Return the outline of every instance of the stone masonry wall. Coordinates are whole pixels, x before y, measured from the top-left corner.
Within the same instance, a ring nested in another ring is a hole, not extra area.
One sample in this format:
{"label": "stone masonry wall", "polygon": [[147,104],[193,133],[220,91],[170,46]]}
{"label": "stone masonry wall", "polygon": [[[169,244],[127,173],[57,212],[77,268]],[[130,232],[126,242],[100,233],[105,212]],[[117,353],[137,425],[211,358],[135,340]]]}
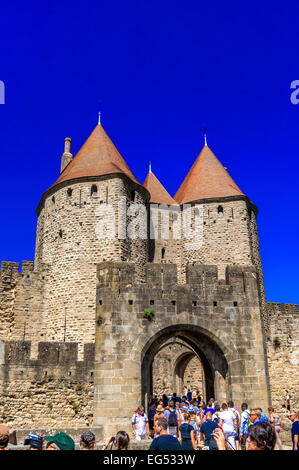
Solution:
{"label": "stone masonry wall", "polygon": [[[161,250],[165,248],[165,255],[164,262],[175,263],[178,267],[178,277],[179,283],[185,283],[186,265],[193,262],[210,265],[217,265],[220,279],[224,279],[226,266],[231,265],[254,265],[258,264],[256,240],[252,249],[253,240],[249,225],[248,201],[244,199],[228,198],[222,201],[198,201],[192,204],[191,210],[181,205],[178,213],[171,211],[173,206],[169,206],[169,238],[164,240],[161,228],[161,210],[158,219],[157,228],[158,238],[155,243],[151,242],[150,259],[156,263],[161,262]],[[194,247],[190,245],[191,240],[185,238],[183,210],[190,213],[190,234],[193,233],[193,241]],[[199,206],[202,212],[203,223],[202,232],[197,229],[195,222],[195,204]],[[173,212],[178,218],[179,222],[173,222]],[[176,233],[181,233],[181,239],[177,239]],[[218,207],[222,207],[222,211],[218,211]],[[196,245],[201,247],[197,250]]]}
{"label": "stone masonry wall", "polygon": [[[126,178],[116,177],[101,178],[97,181],[78,182],[60,187],[46,197],[38,217],[35,266],[35,270],[39,271],[41,267],[46,265],[50,268],[45,278],[45,303],[43,315],[40,327],[44,340],[51,341],[75,341],[79,343],[79,357],[82,357],[84,343],[94,342],[95,307],[96,291],[96,264],[101,261],[130,261],[136,264],[138,281],[144,281],[145,264],[148,258],[147,239],[118,239],[118,212],[119,196],[126,197],[127,212],[133,203],[140,203],[147,208],[147,196],[146,191]],[[97,224],[103,224],[103,218],[99,211],[106,203],[110,204],[115,211],[109,215],[109,226],[107,232],[107,237],[111,235],[112,228],[116,227],[115,238],[99,238],[95,235]],[[97,186],[97,192],[90,193],[92,186]],[[134,217],[128,215],[128,223]],[[132,202],[132,191],[136,191]]]}
{"label": "stone masonry wall", "polygon": [[78,344],[72,343],[39,343],[38,348],[38,355],[37,360],[30,360],[30,342],[24,341],[0,342],[0,420],[9,423],[12,428],[34,429],[43,428],[61,428],[90,427],[93,422],[93,405],[94,383],[93,373],[94,363],[94,345],[85,344],[84,358],[81,362],[77,362],[78,350]]}
{"label": "stone masonry wall", "polygon": [[[181,397],[184,393],[184,386],[190,387],[192,390],[199,386],[202,391],[203,389],[203,374],[202,365],[198,357],[195,356],[186,345],[173,343],[162,348],[155,357],[153,363],[153,394],[161,396],[165,393],[170,396],[174,391]],[[188,362],[184,366],[183,380],[180,384],[180,388],[177,387],[176,380],[176,369],[177,363],[184,354],[188,354]]]}
{"label": "stone masonry wall", "polygon": [[269,303],[268,301],[267,305],[270,327],[270,334],[267,343],[267,348],[269,368],[271,392],[272,403],[278,413],[286,413],[286,390],[288,390],[291,400],[291,409],[299,411],[299,340],[298,336],[299,326],[299,316],[298,305],[294,304],[289,304]]}
{"label": "stone masonry wall", "polygon": [[1,318],[0,327],[0,340],[25,340],[32,341],[35,350],[30,352],[36,355],[36,346],[38,342],[42,340],[42,334],[40,328],[42,316],[44,297],[44,277],[38,273],[33,271],[33,262],[23,260],[21,273],[19,270],[19,263],[6,262],[2,262],[0,276],[0,314]]}
{"label": "stone masonry wall", "polygon": [[[269,404],[268,387],[266,374],[262,327],[257,284],[257,276],[254,266],[227,266],[225,281],[217,279],[217,266],[196,265],[187,267],[185,285],[178,285],[176,266],[169,264],[158,265],[149,263],[147,267],[147,284],[137,284],[135,278],[134,265],[115,263],[101,263],[98,267],[96,348],[95,363],[95,426],[104,426],[104,433],[107,437],[120,428],[129,430],[132,412],[141,401],[145,403],[151,391],[150,380],[150,367],[157,352],[165,341],[174,337],[185,340],[196,352],[205,363],[205,375],[209,396],[212,390],[210,380],[218,370],[226,382],[227,398],[234,400],[238,407],[245,399],[250,406],[260,406],[266,409]],[[143,317],[143,311],[150,306],[155,310],[154,321],[149,321]]]}

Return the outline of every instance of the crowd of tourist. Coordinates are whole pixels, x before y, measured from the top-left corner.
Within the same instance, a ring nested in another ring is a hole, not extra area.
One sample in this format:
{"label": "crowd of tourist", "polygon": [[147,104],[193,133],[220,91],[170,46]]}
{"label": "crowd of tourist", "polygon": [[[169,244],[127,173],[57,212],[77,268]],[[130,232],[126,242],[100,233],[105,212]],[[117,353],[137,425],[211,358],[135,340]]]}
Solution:
{"label": "crowd of tourist", "polygon": [[[201,397],[198,389],[192,392],[188,389],[182,398],[173,393],[170,397],[165,394],[160,398],[153,396],[149,402],[147,414],[143,406],[138,406],[131,419],[132,433],[137,441],[149,438],[153,439],[148,449],[152,451],[165,450],[274,450],[276,443],[280,450],[283,449],[279,435],[281,430],[281,419],[272,406],[268,408],[268,415],[265,414],[261,408],[248,408],[247,403],[243,402],[240,412],[232,401],[220,404],[211,397],[207,404]],[[75,450],[75,441],[63,431],[56,434],[43,436],[31,433],[23,443],[31,450]],[[116,435],[110,438],[103,446],[103,450],[127,450],[131,439],[126,431],[119,431]],[[299,414],[293,411],[289,413],[289,418],[292,422],[292,438],[293,450],[299,450]],[[92,431],[86,431],[81,436],[79,445],[81,450],[91,450],[95,448],[96,438]],[[0,423],[0,450],[8,450],[9,432],[7,425]]]}
{"label": "crowd of tourist", "polygon": [[[149,450],[169,450],[173,449],[194,450],[274,450],[276,443],[280,450],[284,450],[279,436],[281,429],[281,419],[272,406],[268,408],[268,415],[260,408],[249,409],[247,403],[243,402],[240,412],[231,400],[220,405],[213,397],[206,403],[202,399],[198,389],[192,392],[189,388],[181,399],[175,392],[170,398],[165,394],[161,397],[153,396],[150,401],[147,414],[142,406],[138,407],[132,418],[133,433],[137,440],[145,440],[148,434],[153,440]],[[299,450],[299,415],[294,411],[288,416],[292,422],[292,436],[293,450]]]}

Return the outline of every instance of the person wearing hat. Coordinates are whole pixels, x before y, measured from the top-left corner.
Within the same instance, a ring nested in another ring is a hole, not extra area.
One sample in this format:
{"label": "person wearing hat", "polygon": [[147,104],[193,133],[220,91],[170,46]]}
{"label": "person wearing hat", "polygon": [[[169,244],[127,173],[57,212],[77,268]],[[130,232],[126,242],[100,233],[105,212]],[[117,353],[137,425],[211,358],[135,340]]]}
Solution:
{"label": "person wearing hat", "polygon": [[63,432],[60,432],[53,436],[46,436],[45,435],[44,440],[48,442],[46,449],[47,450],[73,450],[75,449],[75,445],[74,441],[70,436]]}
{"label": "person wearing hat", "polygon": [[8,426],[4,424],[0,424],[0,450],[8,450],[8,447],[7,447],[9,440],[9,430]]}
{"label": "person wearing hat", "polygon": [[42,450],[43,448],[43,436],[31,433],[30,433],[27,439],[24,440],[24,445],[29,445],[29,450]]}
{"label": "person wearing hat", "polygon": [[155,439],[158,435],[155,430],[156,429],[155,426],[159,418],[164,418],[164,412],[165,410],[163,406],[159,404],[156,409],[156,412],[154,418],[154,437]]}

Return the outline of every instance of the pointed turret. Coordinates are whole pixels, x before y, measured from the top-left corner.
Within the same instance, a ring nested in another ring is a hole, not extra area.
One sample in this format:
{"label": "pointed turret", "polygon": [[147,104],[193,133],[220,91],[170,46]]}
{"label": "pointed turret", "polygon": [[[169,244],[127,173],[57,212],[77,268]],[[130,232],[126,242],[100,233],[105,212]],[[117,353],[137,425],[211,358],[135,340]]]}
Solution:
{"label": "pointed turret", "polygon": [[175,196],[175,200],[180,204],[189,203],[197,200],[204,199],[244,195],[240,188],[236,184],[211,150],[207,145],[205,140],[205,144]]}
{"label": "pointed turret", "polygon": [[162,204],[173,205],[177,205],[177,202],[172,198],[164,187],[154,174],[153,174],[151,170],[151,165],[149,171],[149,172],[145,180],[143,185],[149,192],[151,196],[150,203]]}
{"label": "pointed turret", "polygon": [[107,175],[116,173],[120,173],[124,174],[134,182],[140,184],[110,139],[101,125],[97,125],[96,127],[74,158],[66,167],[52,187],[62,182],[84,177],[93,177]]}

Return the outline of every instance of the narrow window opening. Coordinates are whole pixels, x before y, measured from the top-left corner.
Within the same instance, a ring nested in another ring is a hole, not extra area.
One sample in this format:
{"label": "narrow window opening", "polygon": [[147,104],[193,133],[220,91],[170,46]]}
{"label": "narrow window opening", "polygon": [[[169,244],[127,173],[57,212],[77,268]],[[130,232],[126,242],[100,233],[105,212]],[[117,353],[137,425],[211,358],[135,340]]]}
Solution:
{"label": "narrow window opening", "polygon": [[176,305],[176,301],[174,300],[171,301],[171,302],[174,307]]}
{"label": "narrow window opening", "polygon": [[63,236],[63,232],[61,229],[59,232],[59,237],[62,238]]}
{"label": "narrow window opening", "polygon": [[165,248],[162,248],[161,253],[161,259],[165,259]]}
{"label": "narrow window opening", "polygon": [[102,300],[99,300],[99,305],[102,305]]}
{"label": "narrow window opening", "polygon": [[238,303],[237,301],[234,301],[233,304],[235,307],[239,304]]}
{"label": "narrow window opening", "polygon": [[135,200],[135,191],[133,191],[135,190],[131,191],[130,196],[131,201],[134,202]]}
{"label": "narrow window opening", "polygon": [[130,300],[128,301],[129,305],[133,305],[133,300]]}
{"label": "narrow window opening", "polygon": [[52,202],[55,203],[55,196],[52,196]]}
{"label": "narrow window opening", "polygon": [[70,188],[68,188],[67,193],[67,194],[70,198],[72,195],[73,190]]}
{"label": "narrow window opening", "polygon": [[214,301],[213,304],[213,306],[217,306],[217,301]]}
{"label": "narrow window opening", "polygon": [[223,207],[222,206],[218,206],[218,214],[219,216],[223,216]]}
{"label": "narrow window opening", "polygon": [[150,300],[150,305],[154,305],[154,300]]}
{"label": "narrow window opening", "polygon": [[92,185],[91,188],[91,196],[94,194],[96,194],[98,190],[97,185]]}
{"label": "narrow window opening", "polygon": [[192,304],[195,308],[197,305],[197,301],[192,301]]}
{"label": "narrow window opening", "polygon": [[67,375],[71,376],[72,374],[72,372],[68,372],[70,373]]}

